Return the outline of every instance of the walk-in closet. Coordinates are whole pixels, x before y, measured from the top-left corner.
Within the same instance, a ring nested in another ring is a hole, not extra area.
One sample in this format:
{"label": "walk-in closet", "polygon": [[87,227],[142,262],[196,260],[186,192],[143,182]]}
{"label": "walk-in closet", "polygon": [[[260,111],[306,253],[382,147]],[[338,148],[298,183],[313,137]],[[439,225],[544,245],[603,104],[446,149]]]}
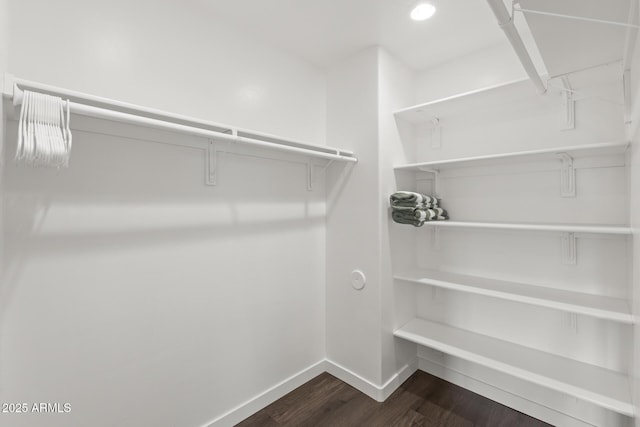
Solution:
{"label": "walk-in closet", "polygon": [[0,427],[136,426],[196,427],[253,426],[495,426],[640,427],[640,195],[640,6],[637,0],[388,0],[160,1],[0,0],[1,171],[0,176]]}

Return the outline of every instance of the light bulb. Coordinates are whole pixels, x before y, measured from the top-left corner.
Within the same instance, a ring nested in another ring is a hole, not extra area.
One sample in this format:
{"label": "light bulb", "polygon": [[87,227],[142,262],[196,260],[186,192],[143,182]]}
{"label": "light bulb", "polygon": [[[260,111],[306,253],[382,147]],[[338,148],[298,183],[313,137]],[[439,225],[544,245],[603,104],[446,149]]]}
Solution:
{"label": "light bulb", "polygon": [[428,3],[420,3],[411,11],[410,16],[412,20],[418,21],[422,21],[428,19],[433,16],[436,10],[434,6]]}

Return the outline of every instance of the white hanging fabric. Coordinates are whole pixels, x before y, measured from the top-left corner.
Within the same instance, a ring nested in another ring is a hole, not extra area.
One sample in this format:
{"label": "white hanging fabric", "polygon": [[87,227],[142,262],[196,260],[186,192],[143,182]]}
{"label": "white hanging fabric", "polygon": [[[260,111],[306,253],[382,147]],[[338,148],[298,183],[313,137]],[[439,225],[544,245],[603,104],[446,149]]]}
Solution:
{"label": "white hanging fabric", "polygon": [[69,163],[72,141],[72,137],[69,124],[70,116],[70,110],[69,101],[64,101],[59,97],[25,90],[20,113],[18,129],[18,142],[16,152],[15,161],[37,167],[68,167]]}

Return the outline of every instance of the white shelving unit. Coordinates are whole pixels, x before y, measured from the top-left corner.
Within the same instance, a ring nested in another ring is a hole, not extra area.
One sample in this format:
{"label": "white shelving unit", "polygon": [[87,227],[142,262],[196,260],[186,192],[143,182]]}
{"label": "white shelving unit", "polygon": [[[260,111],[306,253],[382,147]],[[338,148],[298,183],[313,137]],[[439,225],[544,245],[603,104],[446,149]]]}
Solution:
{"label": "white shelving unit", "polygon": [[491,297],[560,310],[628,324],[633,324],[633,319],[628,302],[622,299],[555,289],[550,287],[532,285],[464,275],[434,270],[417,270],[395,274],[394,279],[446,289]]}
{"label": "white shelving unit", "polygon": [[394,169],[400,171],[411,171],[418,172],[423,171],[442,170],[472,166],[485,166],[490,165],[505,164],[509,162],[524,161],[552,160],[557,159],[560,154],[565,154],[575,157],[606,155],[618,154],[621,155],[625,153],[630,145],[627,141],[617,142],[594,144],[569,146],[544,149],[486,155],[416,163],[396,166]]}
{"label": "white shelving unit", "polygon": [[592,225],[570,224],[536,224],[514,223],[480,222],[452,221],[431,221],[424,224],[429,227],[491,229],[530,231],[560,232],[571,233],[587,233],[617,235],[631,235],[631,227],[610,225]]}
{"label": "white shelving unit", "polygon": [[[625,170],[629,144],[616,126],[611,108],[594,106],[593,99],[568,96],[558,88],[538,96],[530,80],[517,80],[401,109],[394,113],[398,126],[412,130],[404,133],[417,144],[415,154],[418,159],[439,158],[394,166],[398,178],[405,184],[413,181],[419,192],[421,185],[443,198],[442,206],[447,210],[447,195],[453,207],[448,212],[452,220],[426,222],[422,228],[432,229],[432,246],[416,239],[414,264],[394,273],[395,282],[415,285],[410,289],[418,302],[410,321],[395,331],[394,336],[529,382],[530,397],[506,389],[534,403],[542,385],[566,395],[567,401],[559,402],[553,410],[598,426],[613,411],[618,419],[634,416],[626,364],[626,338],[634,319],[626,294],[624,268],[628,254],[628,238],[633,232],[626,222]],[[581,77],[580,87],[608,82],[609,69]],[[513,336],[518,324],[528,328],[521,333],[531,335],[533,348],[521,346],[524,336]],[[591,412],[583,417],[571,407],[573,398],[583,400]],[[447,289],[446,304],[440,305],[435,295],[426,292],[432,289]],[[521,318],[504,327],[511,315],[521,308],[509,302],[525,304]],[[565,314],[569,314],[570,322],[536,332],[535,324],[548,328],[555,321],[566,322]],[[445,229],[483,230],[487,233],[438,232]],[[548,284],[567,279],[574,286],[555,288]],[[595,351],[592,344],[604,336],[605,351]],[[574,106],[576,101],[585,101],[578,113],[585,115],[576,120]],[[587,350],[574,360],[573,343]],[[515,282],[490,278],[495,270],[495,277],[519,277]],[[553,193],[554,173],[558,173],[559,192]],[[461,314],[451,310],[465,310],[470,303],[477,303],[473,310]],[[468,156],[464,153],[478,153],[485,143],[488,154]],[[458,222],[455,208],[466,210]],[[561,246],[563,260],[552,257]],[[577,326],[578,315],[585,317],[580,330]],[[547,147],[525,150],[539,142]],[[462,271],[477,271],[478,276],[464,275]],[[545,313],[545,322],[539,322],[535,316]],[[532,338],[546,331],[548,338]],[[463,325],[477,333],[450,325]],[[545,210],[544,215],[536,215],[536,209]],[[472,367],[464,375],[474,376]],[[580,264],[575,254],[580,247]],[[594,271],[600,279],[593,283]],[[503,230],[516,233],[490,233]],[[576,192],[577,179],[582,187]],[[513,250],[501,245],[513,244]],[[539,403],[548,408],[549,401]]]}
{"label": "white shelving unit", "polygon": [[[524,98],[536,102],[548,103],[550,98],[537,96],[529,79],[519,79],[512,81],[436,100],[399,110],[394,113],[396,118],[414,124],[434,124],[434,118],[444,122],[451,117],[469,114],[492,114],[499,113],[509,101],[521,102]],[[493,106],[490,110],[487,106]]]}
{"label": "white shelving unit", "polygon": [[576,397],[616,412],[629,416],[633,416],[634,411],[630,393],[630,384],[627,376],[592,365],[580,362],[476,333],[417,318],[415,318],[394,332],[395,336],[511,375]]}

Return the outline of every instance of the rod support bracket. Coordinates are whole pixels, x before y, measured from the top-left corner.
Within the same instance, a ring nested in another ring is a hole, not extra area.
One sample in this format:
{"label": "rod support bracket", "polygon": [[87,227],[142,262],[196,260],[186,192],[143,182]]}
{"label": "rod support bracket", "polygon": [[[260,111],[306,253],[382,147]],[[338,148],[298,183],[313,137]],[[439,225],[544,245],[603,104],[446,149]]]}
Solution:
{"label": "rod support bracket", "polygon": [[576,334],[578,333],[578,315],[575,313],[570,313],[569,316],[569,325],[571,330]]}
{"label": "rod support bracket", "polygon": [[577,265],[577,249],[575,233],[571,232],[563,234],[561,239],[562,243],[562,249],[563,263],[567,265]]}
{"label": "rod support bracket", "polygon": [[438,251],[440,250],[440,243],[441,239],[440,236],[441,232],[440,231],[440,227],[436,226],[432,226],[434,227],[431,227],[431,245],[433,250]]}
{"label": "rod support bracket", "polygon": [[433,174],[434,176],[433,192],[437,198],[441,198],[441,181],[440,170],[436,169],[424,168],[420,168],[421,171]]}
{"label": "rod support bracket", "polygon": [[209,140],[207,145],[206,168],[206,184],[210,186],[217,186],[218,159],[218,155],[215,144],[214,140]]}
{"label": "rod support bracket", "polygon": [[431,130],[431,149],[440,149],[442,146],[442,128],[440,120],[438,117],[433,117],[431,120],[432,127]]}
{"label": "rod support bracket", "polygon": [[563,76],[561,80],[564,88],[562,92],[562,105],[563,115],[561,129],[564,130],[571,130],[575,129],[575,102],[571,86],[569,80],[567,76]]}
{"label": "rod support bracket", "polygon": [[308,160],[306,165],[307,171],[307,191],[313,191],[313,185],[315,180],[314,165],[311,160]]}
{"label": "rod support bracket", "polygon": [[558,158],[560,159],[562,164],[561,169],[561,197],[576,197],[576,181],[574,163],[573,158],[569,154],[565,153],[557,153]]}

